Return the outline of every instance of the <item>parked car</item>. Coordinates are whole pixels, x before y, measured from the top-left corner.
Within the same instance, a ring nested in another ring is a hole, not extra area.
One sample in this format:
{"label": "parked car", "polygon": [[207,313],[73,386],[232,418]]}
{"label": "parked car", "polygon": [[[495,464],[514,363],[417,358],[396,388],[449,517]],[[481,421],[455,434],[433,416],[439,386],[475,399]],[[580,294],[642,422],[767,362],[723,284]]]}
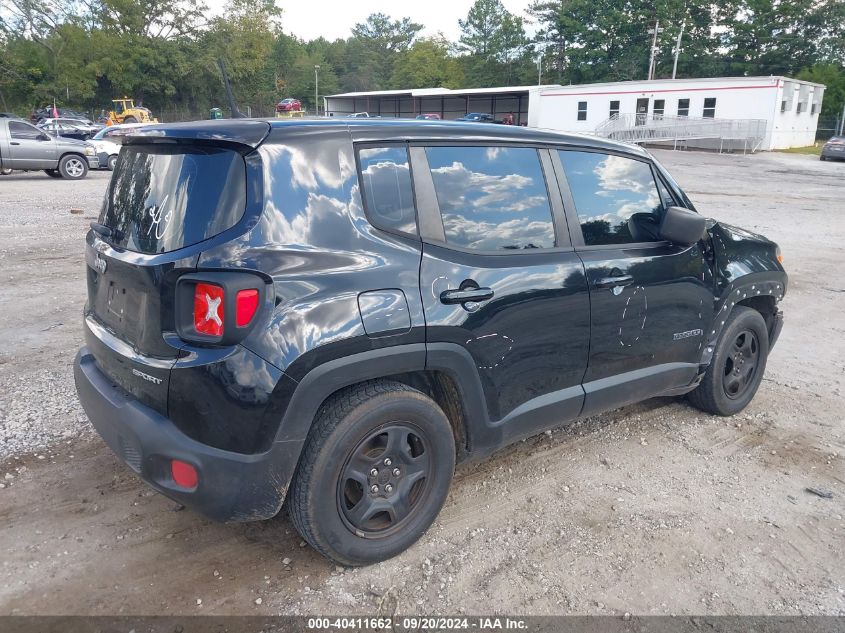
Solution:
{"label": "parked car", "polygon": [[372,116],[367,112],[357,112],[347,115],[347,118],[378,118]]}
{"label": "parked car", "polygon": [[0,112],[0,118],[14,119],[19,120],[23,120],[22,118],[18,116],[13,113],[7,112]]}
{"label": "parked car", "polygon": [[109,126],[102,129],[88,141],[95,148],[100,168],[113,171],[122,145],[123,138],[130,134],[136,128],[141,127],[148,124],[142,123],[132,123],[128,124],[121,124]]}
{"label": "parked car", "polygon": [[276,105],[276,112],[301,111],[301,104],[300,100],[292,98],[285,98]]}
{"label": "parked car", "polygon": [[218,520],[247,521],[271,518],[286,504],[294,526],[312,547],[340,564],[359,565],[390,558],[411,545],[432,524],[446,497],[456,462],[476,459],[550,428],[651,397],[686,394],[691,404],[711,414],[730,416],[746,408],[761,384],[768,355],[780,333],[787,280],[778,246],[763,236],[704,218],[664,168],[641,148],[601,139],[504,126],[454,125],[433,127],[423,122],[327,119],[316,121],[227,120],[148,126],[127,137],[97,223],[87,235],[85,345],[75,358],[75,381],[81,403],[101,437],[131,469],[162,494]]}
{"label": "parked car", "polygon": [[845,136],[833,136],[823,146],[820,156],[820,160],[845,160]]}
{"label": "parked car", "polygon": [[30,117],[30,121],[35,124],[39,123],[52,118],[69,118],[83,120],[89,123],[93,122],[87,113],[85,113],[68,108],[60,107],[53,108],[52,104],[32,111]]}
{"label": "parked car", "polygon": [[37,127],[55,136],[66,138],[72,138],[80,140],[87,140],[92,137],[104,127],[102,125],[96,124],[84,119],[59,118],[46,119],[39,123]]}
{"label": "parked car", "polygon": [[0,168],[20,170],[44,170],[50,177],[73,179],[80,179],[86,176],[89,168],[97,168],[99,164],[94,148],[87,143],[74,139],[56,138],[25,121],[12,119],[0,118]]}
{"label": "parked car", "polygon": [[468,113],[462,117],[458,118],[457,121],[471,122],[488,123],[495,123],[497,122],[492,115],[484,113],[471,112],[473,113]]}
{"label": "parked car", "polygon": [[441,117],[439,113],[424,113],[416,116],[415,118],[419,120],[441,120]]}

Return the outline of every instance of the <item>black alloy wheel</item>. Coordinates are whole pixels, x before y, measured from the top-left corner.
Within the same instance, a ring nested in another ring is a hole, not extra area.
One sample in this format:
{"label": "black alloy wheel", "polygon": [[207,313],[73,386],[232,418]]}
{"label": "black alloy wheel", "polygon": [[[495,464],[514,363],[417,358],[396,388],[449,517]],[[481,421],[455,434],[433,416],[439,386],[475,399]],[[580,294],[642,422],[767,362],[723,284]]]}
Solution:
{"label": "black alloy wheel", "polygon": [[415,426],[406,422],[400,422],[379,428],[358,444],[345,464],[338,482],[338,505],[346,523],[356,535],[366,537],[382,537],[401,529],[403,524],[427,493],[428,476],[431,466],[431,452],[426,445],[423,433]]}
{"label": "black alloy wheel", "polygon": [[752,330],[747,329],[740,332],[734,339],[724,365],[722,384],[728,398],[734,399],[743,397],[750,386],[754,384],[758,364],[760,349],[756,334]]}

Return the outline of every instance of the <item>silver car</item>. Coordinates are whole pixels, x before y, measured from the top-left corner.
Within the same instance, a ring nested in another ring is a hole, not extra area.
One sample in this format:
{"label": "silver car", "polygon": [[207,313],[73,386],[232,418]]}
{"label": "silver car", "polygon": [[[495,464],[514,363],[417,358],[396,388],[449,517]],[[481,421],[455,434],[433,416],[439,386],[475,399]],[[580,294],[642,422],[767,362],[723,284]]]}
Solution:
{"label": "silver car", "polygon": [[89,168],[96,168],[100,165],[94,147],[88,143],[78,140],[54,137],[22,120],[0,118],[0,173],[9,170],[23,170],[27,171],[42,170],[50,176],[55,178],[80,179],[87,175]]}

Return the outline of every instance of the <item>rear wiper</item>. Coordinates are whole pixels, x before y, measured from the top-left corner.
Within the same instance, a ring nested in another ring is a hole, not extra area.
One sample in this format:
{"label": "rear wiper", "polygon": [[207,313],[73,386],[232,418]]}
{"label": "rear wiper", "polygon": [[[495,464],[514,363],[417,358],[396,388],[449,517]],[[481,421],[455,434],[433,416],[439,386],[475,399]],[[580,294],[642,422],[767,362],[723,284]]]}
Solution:
{"label": "rear wiper", "polygon": [[120,241],[122,238],[122,231],[104,225],[97,222],[90,222],[90,228],[101,237],[105,239],[111,238],[115,241]]}

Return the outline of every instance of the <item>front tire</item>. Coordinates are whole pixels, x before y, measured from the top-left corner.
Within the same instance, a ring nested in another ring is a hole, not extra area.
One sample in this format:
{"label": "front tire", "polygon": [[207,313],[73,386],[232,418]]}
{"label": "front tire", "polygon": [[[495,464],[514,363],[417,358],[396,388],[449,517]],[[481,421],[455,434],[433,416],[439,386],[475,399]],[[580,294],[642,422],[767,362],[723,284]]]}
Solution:
{"label": "front tire", "polygon": [[763,377],[769,350],[768,330],[761,314],[755,310],[744,306],[736,306],[730,314],[717,343],[715,353],[700,385],[688,395],[688,399],[695,407],[712,414],[723,416],[731,416],[743,410],[755,396]]}
{"label": "front tire", "polygon": [[455,446],[451,427],[443,411],[428,396],[404,384],[391,381],[370,381],[341,390],[322,405],[310,432],[288,496],[289,513],[294,526],[311,546],[325,556],[343,565],[354,566],[374,563],[397,555],[412,545],[431,525],[446,499],[455,465]]}
{"label": "front tire", "polygon": [[75,154],[63,156],[59,164],[59,172],[64,179],[77,180],[84,178],[88,172],[87,160]]}
{"label": "front tire", "polygon": [[114,171],[115,166],[117,161],[117,155],[110,155],[107,160],[107,167],[109,171]]}
{"label": "front tire", "polygon": [[123,122],[124,124],[133,123],[137,123],[138,121],[136,117],[132,116],[128,116],[124,118]]}

